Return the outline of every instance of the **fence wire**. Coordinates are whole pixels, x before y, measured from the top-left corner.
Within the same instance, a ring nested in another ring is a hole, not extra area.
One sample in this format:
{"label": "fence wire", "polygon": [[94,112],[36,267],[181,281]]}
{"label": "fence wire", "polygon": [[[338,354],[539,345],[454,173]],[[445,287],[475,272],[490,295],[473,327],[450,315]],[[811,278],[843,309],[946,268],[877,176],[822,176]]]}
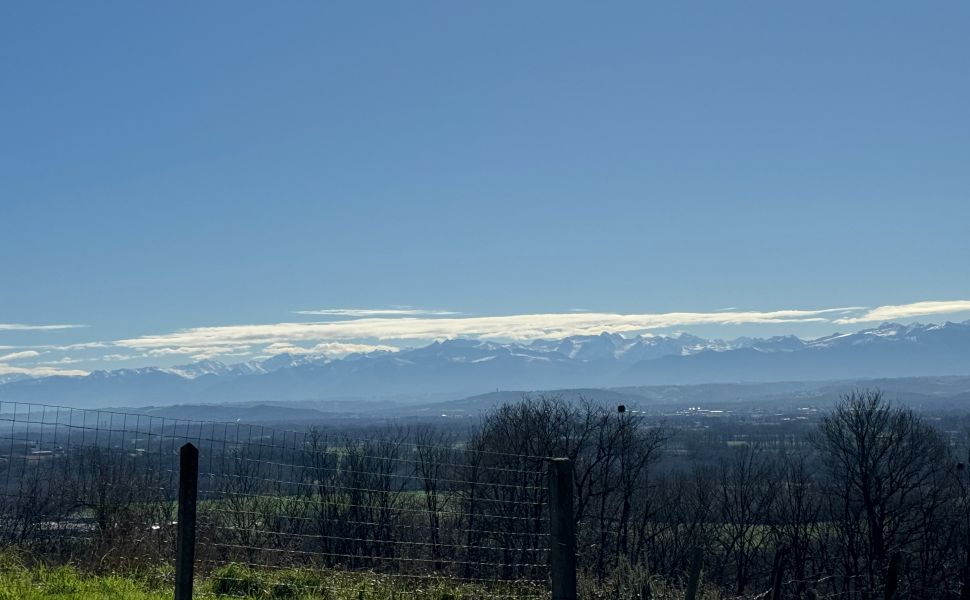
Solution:
{"label": "fence wire", "polygon": [[0,402],[0,535],[4,542],[18,545],[51,562],[69,562],[87,567],[171,565],[174,559],[179,450],[187,442],[200,450],[196,569],[220,594],[245,596],[255,593],[253,586],[279,586],[313,592],[359,573],[396,589],[400,595],[443,586],[464,585],[485,597],[544,597],[548,595],[548,513],[544,458],[472,450],[424,431],[394,431],[376,438],[355,438],[316,431],[286,431],[258,425],[204,422],[119,412]]}

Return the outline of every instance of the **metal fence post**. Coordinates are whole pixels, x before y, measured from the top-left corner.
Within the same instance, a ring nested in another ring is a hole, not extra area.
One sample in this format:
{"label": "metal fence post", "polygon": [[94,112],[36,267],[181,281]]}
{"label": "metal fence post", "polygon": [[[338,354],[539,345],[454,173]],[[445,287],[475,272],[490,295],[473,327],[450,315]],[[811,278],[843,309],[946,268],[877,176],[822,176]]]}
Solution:
{"label": "metal fence post", "polygon": [[577,600],[576,572],[576,536],[573,512],[574,477],[572,461],[566,458],[550,459],[548,474],[548,482],[550,517],[550,568],[552,588],[552,600]]}
{"label": "metal fence post", "polygon": [[198,465],[199,451],[193,444],[187,443],[180,448],[180,457],[177,528],[176,566],[175,573],[175,600],[192,600],[193,587],[198,480]]}

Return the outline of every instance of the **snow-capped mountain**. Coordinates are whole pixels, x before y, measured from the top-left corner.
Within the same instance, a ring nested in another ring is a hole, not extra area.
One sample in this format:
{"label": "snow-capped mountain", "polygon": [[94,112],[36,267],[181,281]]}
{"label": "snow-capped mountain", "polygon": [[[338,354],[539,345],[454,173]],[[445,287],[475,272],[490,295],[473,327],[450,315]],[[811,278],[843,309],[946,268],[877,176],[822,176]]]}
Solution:
{"label": "snow-capped mountain", "polygon": [[654,361],[642,361],[622,376],[625,381],[645,381],[651,383],[686,383],[752,381],[813,380],[870,377],[887,377],[970,374],[970,321],[958,323],[900,325],[895,323],[883,323],[877,327],[847,334],[835,334],[808,341],[786,337],[763,340],[735,340],[732,348],[721,352],[706,351],[684,357],[663,357]]}
{"label": "snow-capped mountain", "polygon": [[574,336],[559,340],[537,340],[529,346],[546,352],[556,352],[572,359],[586,362],[595,361],[617,361],[628,364],[632,364],[641,360],[648,360],[662,356],[688,354],[707,349],[714,349],[723,343],[707,340],[686,334],[666,335],[647,335],[632,337],[625,337],[619,334],[605,332],[597,336]]}
{"label": "snow-capped mountain", "polygon": [[733,348],[750,348],[761,351],[772,352],[783,352],[796,351],[805,348],[807,342],[793,335],[787,336],[777,336],[769,338],[738,338],[731,343]]}
{"label": "snow-capped mountain", "polygon": [[24,374],[18,373],[13,373],[11,374],[0,375],[0,385],[30,378],[29,376]]}
{"label": "snow-capped mountain", "polygon": [[207,359],[197,362],[173,367],[163,370],[188,379],[194,379],[207,376],[233,376],[258,374],[268,372],[270,365],[263,364],[267,361],[252,361],[228,365],[219,361]]}
{"label": "snow-capped mountain", "polygon": [[136,405],[231,401],[313,400],[353,397],[412,397],[439,393],[472,394],[499,389],[538,389],[684,383],[794,381],[854,378],[942,375],[970,375],[970,322],[929,325],[885,323],[871,329],[807,340],[791,336],[707,340],[687,334],[628,336],[613,333],[520,343],[455,339],[397,352],[381,351],[335,359],[313,354],[282,354],[258,361],[228,365],[211,359],[169,368],[153,367],[94,372],[84,377],[54,377],[0,381],[0,400],[17,400],[76,406]]}
{"label": "snow-capped mountain", "polygon": [[233,370],[233,368],[219,361],[208,359],[193,363],[174,367],[166,370],[169,372],[183,377],[189,379],[193,379],[209,375],[213,375],[217,376],[230,374]]}

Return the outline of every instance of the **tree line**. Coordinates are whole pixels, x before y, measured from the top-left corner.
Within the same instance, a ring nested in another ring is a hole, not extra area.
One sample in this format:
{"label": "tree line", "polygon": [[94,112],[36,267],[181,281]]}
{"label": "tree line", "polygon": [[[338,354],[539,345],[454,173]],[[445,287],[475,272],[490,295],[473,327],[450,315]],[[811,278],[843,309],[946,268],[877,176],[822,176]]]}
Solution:
{"label": "tree line", "polygon": [[[547,520],[546,458],[570,457],[575,469],[574,505],[580,575],[585,581],[606,582],[622,571],[668,581],[682,581],[698,551],[703,556],[705,581],[735,595],[753,594],[768,588],[772,572],[782,560],[788,597],[881,598],[892,563],[900,573],[900,591],[912,597],[965,597],[970,569],[970,474],[956,454],[963,452],[913,410],[890,404],[877,390],[850,393],[794,443],[720,446],[715,459],[699,462],[671,460],[684,433],[639,414],[589,402],[567,403],[555,398],[534,398],[493,409],[468,431],[426,425],[389,427],[356,437],[313,427],[285,446],[225,439],[203,442],[199,545],[200,567],[236,562],[267,566],[325,566],[417,575],[435,573],[467,578],[542,580],[546,576]],[[171,560],[175,455],[131,451],[121,438],[19,462],[14,447],[0,477],[5,482],[0,525],[2,539],[53,559],[96,562],[95,567]]]}
{"label": "tree line", "polygon": [[503,407],[485,419],[483,431],[473,440],[490,448],[513,448],[524,454],[570,456],[576,467],[575,507],[581,568],[587,577],[601,580],[630,565],[666,579],[684,578],[696,548],[701,550],[707,579],[729,593],[740,595],[767,590],[776,560],[783,559],[789,597],[801,598],[821,595],[850,598],[882,598],[893,559],[900,572],[900,592],[915,597],[969,597],[970,558],[970,475],[950,439],[908,408],[891,405],[877,390],[849,393],[796,444],[739,445],[722,449],[714,462],[670,466],[663,455],[679,432],[651,424],[642,416],[619,414],[592,404],[569,406],[547,399]]}

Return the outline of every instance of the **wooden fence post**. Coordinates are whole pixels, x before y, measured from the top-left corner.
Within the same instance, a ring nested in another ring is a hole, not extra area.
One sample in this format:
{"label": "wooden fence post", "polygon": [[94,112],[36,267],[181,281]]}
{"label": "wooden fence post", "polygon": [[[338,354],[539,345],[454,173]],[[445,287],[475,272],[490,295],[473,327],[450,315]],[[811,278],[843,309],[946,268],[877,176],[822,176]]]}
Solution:
{"label": "wooden fence post", "polygon": [[687,589],[685,595],[685,600],[695,600],[697,595],[703,559],[703,550],[699,545],[693,549],[690,562]]}
{"label": "wooden fence post", "polygon": [[902,557],[898,550],[891,555],[886,577],[885,588],[885,600],[893,600],[896,596],[898,588]]}
{"label": "wooden fence post", "polygon": [[970,600],[970,542],[965,542],[966,546],[964,551],[965,555],[965,562],[962,571],[962,575],[960,600]]}
{"label": "wooden fence post", "polygon": [[783,546],[777,549],[774,559],[772,571],[772,585],[771,600],[781,600],[782,596],[785,563],[787,556],[787,549]]}
{"label": "wooden fence post", "polygon": [[548,474],[548,484],[550,515],[550,568],[552,588],[552,600],[577,600],[576,572],[576,536],[573,509],[574,477],[572,461],[566,458],[550,459]]}
{"label": "wooden fence post", "polygon": [[180,448],[180,457],[177,528],[176,564],[175,573],[175,600],[192,600],[193,588],[198,479],[198,465],[199,451],[193,444],[187,443]]}

